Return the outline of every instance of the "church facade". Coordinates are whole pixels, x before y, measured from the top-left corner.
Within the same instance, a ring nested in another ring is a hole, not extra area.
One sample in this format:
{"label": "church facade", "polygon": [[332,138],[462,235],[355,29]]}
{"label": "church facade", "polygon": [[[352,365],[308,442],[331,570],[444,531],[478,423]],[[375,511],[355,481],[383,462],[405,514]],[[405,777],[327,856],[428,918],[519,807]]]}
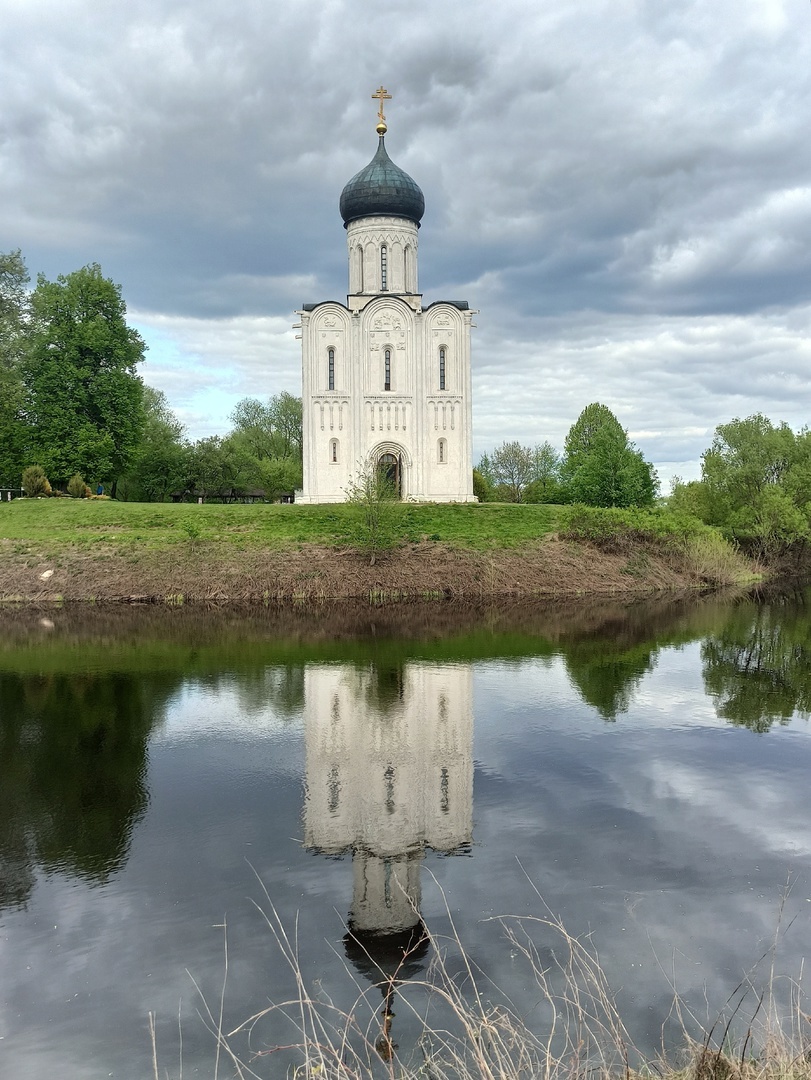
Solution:
{"label": "church facade", "polygon": [[389,480],[401,499],[413,501],[472,502],[472,461],[470,329],[473,312],[465,301],[437,301],[424,306],[418,283],[418,233],[424,209],[424,196],[414,180],[390,160],[385,147],[386,126],[382,108],[384,89],[379,89],[378,146],[372,161],[345,185],[339,202],[347,237],[349,284],[346,304],[332,301],[304,305],[301,311],[303,430],[303,490],[296,497],[300,503],[340,503],[366,470],[377,470]]}

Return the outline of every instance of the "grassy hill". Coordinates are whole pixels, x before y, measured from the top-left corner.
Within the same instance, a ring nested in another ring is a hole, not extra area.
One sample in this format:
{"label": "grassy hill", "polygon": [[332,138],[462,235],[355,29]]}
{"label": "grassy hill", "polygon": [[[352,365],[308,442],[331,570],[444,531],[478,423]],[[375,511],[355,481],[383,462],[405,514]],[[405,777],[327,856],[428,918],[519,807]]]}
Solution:
{"label": "grassy hill", "polygon": [[386,538],[371,560],[359,506],[143,504],[54,498],[0,503],[0,601],[80,600],[231,601],[322,600],[333,598],[405,599],[446,597],[624,595],[676,591],[751,580],[754,570],[714,531],[691,519],[674,519],[664,511],[593,511],[544,505],[484,504],[387,504]]}
{"label": "grassy hill", "polygon": [[[127,503],[108,500],[51,499],[0,502],[0,541],[10,541],[18,552],[28,545],[46,553],[67,544],[85,546],[101,542],[122,549],[134,544],[155,549],[194,542],[227,544],[238,548],[260,546],[277,549],[304,544],[339,546],[348,543],[357,518],[357,509],[345,504],[310,506],[267,504],[191,504]],[[395,527],[404,542],[441,541],[457,548],[479,550],[495,547],[516,547],[556,530],[560,508],[543,505],[488,504],[398,504],[392,507]]]}

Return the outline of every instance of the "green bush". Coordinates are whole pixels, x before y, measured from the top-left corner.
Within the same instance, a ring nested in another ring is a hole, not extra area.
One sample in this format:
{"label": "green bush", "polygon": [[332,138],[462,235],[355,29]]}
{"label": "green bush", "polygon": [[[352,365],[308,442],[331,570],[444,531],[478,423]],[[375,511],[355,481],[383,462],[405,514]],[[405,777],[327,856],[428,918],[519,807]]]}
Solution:
{"label": "green bush", "polygon": [[474,468],[473,473],[472,485],[474,494],[480,503],[489,501],[492,497],[492,488],[488,481],[479,470]]}
{"label": "green bush", "polygon": [[51,495],[51,486],[47,478],[43,469],[38,465],[32,465],[24,469],[22,476],[22,487],[28,497],[33,498],[42,495]]}
{"label": "green bush", "polygon": [[676,513],[664,508],[639,509],[603,508],[574,504],[560,509],[560,534],[563,538],[590,542],[605,550],[622,551],[632,544],[644,543],[655,544],[671,543],[712,531],[696,518],[688,514]]}
{"label": "green bush", "polygon": [[752,569],[734,545],[726,540],[718,529],[707,525],[691,515],[660,507],[645,509],[594,508],[581,505],[575,505],[561,509],[560,535],[564,538],[588,542],[606,552],[630,555],[629,564],[623,572],[641,576],[646,570],[645,549],[663,553],[667,561],[680,565],[703,586],[717,586],[743,582],[752,579]]}
{"label": "green bush", "polygon": [[74,498],[82,498],[86,497],[87,488],[83,477],[77,472],[69,479],[67,487],[68,493]]}

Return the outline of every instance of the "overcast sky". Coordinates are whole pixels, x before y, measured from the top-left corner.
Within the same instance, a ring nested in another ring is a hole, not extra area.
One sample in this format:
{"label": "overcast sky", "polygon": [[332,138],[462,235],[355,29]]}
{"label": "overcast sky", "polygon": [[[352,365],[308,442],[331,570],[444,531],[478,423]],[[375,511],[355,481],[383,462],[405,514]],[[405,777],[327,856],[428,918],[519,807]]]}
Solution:
{"label": "overcast sky", "polygon": [[421,185],[427,203],[420,236],[420,284],[426,299],[466,299],[478,311],[473,360],[474,456],[507,439],[562,445],[569,426],[592,400],[609,405],[667,483],[673,474],[694,477],[717,424],[758,411],[798,428],[811,420],[811,4],[806,0],[522,0],[448,2],[416,0],[245,0],[232,6],[208,0],[0,0],[0,251],[21,247],[31,271],[53,277],[96,261],[122,288],[131,319],[149,344],[143,379],[163,391],[193,437],[225,433],[238,398],[300,391],[300,352],[292,325],[301,303],[346,298],[346,238],[337,209],[341,188],[375,153],[375,88],[387,86],[388,153]]}

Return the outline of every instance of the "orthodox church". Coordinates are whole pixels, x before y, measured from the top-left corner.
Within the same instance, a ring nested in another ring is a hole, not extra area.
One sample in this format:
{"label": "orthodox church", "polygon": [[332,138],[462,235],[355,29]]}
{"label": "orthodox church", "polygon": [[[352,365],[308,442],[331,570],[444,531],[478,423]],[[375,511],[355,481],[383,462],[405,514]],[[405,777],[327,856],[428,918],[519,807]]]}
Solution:
{"label": "orthodox church", "polygon": [[403,501],[473,502],[470,354],[471,309],[466,301],[436,301],[424,307],[418,284],[418,233],[424,210],[424,195],[413,179],[390,160],[385,145],[386,124],[382,102],[391,96],[381,87],[372,97],[378,99],[378,148],[372,160],[346,184],[340,198],[340,211],[347,234],[349,288],[346,305],[336,300],[304,305],[300,313],[303,378],[303,489],[295,498],[301,503],[345,502],[348,488],[369,468],[383,472]]}

